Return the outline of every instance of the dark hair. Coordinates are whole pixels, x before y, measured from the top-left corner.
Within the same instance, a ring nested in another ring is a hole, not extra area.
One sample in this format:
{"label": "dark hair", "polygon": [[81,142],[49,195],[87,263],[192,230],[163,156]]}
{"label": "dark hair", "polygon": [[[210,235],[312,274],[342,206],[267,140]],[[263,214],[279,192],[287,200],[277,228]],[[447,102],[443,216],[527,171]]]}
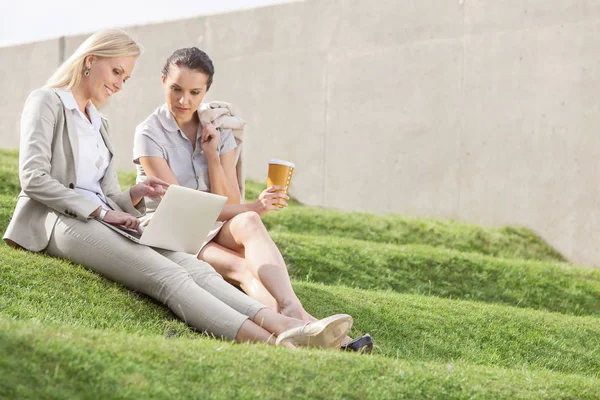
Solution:
{"label": "dark hair", "polygon": [[177,49],[167,60],[162,70],[162,74],[166,76],[168,75],[171,65],[175,65],[179,67],[185,67],[191,70],[202,72],[208,76],[207,86],[207,90],[209,89],[213,81],[214,71],[214,67],[211,59],[206,53],[195,47],[188,48]]}

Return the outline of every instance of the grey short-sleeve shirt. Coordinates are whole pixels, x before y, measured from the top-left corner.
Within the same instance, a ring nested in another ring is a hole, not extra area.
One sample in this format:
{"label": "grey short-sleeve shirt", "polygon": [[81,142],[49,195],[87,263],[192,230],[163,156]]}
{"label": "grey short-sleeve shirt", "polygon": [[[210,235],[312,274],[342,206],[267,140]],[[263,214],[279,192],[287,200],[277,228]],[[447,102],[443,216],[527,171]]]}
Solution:
{"label": "grey short-sleeve shirt", "polygon": [[[165,159],[180,185],[197,190],[210,191],[210,186],[207,161],[200,147],[201,128],[197,135],[196,149],[193,150],[191,142],[180,130],[166,103],[153,112],[144,122],[137,126],[134,138],[133,159],[137,169],[137,183],[146,179],[146,175],[138,159],[145,156],[158,157]],[[225,154],[236,148],[236,142],[231,129],[221,129],[218,150],[219,155]],[[153,211],[158,204],[147,199],[147,208],[149,212]]]}

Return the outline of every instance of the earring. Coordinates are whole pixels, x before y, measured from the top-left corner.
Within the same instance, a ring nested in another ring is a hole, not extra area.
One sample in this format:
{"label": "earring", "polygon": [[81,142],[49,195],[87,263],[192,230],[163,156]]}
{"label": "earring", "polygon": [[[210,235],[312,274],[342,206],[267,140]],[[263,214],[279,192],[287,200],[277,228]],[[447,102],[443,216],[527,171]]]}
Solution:
{"label": "earring", "polygon": [[87,77],[89,77],[89,69],[86,69],[84,72],[84,76]]}

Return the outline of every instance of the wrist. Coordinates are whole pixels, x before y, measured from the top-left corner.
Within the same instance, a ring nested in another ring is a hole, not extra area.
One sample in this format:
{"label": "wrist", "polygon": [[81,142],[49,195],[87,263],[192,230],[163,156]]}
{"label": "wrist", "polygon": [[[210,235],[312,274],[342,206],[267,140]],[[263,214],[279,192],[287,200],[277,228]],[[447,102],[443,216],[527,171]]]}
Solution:
{"label": "wrist", "polygon": [[250,203],[246,203],[248,210],[249,211],[259,212],[260,208],[260,204],[259,200],[256,200]]}
{"label": "wrist", "polygon": [[102,207],[99,207],[96,209],[90,214],[89,215],[90,218],[94,218],[99,217],[100,213],[100,212],[102,209]]}
{"label": "wrist", "polygon": [[136,206],[141,200],[144,196],[141,186],[143,185],[141,184],[136,184],[129,189],[130,199],[133,205]]}
{"label": "wrist", "polygon": [[205,151],[204,154],[206,158],[208,163],[216,163],[220,164],[220,161],[219,156],[216,150],[212,151]]}
{"label": "wrist", "polygon": [[129,191],[130,197],[133,199],[140,196],[137,195],[140,190],[139,183],[130,188]]}
{"label": "wrist", "polygon": [[259,198],[256,200],[250,203],[249,203],[244,204],[248,207],[248,211],[253,211],[259,214],[260,215],[264,214],[266,210],[264,208]]}

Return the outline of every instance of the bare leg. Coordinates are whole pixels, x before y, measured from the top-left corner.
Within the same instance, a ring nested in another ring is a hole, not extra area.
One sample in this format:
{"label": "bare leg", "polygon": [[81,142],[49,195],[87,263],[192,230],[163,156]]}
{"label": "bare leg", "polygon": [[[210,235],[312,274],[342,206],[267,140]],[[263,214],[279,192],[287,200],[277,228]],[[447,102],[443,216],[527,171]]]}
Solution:
{"label": "bare leg", "polygon": [[257,313],[252,320],[248,320],[243,323],[236,337],[236,341],[241,343],[245,342],[256,343],[263,342],[271,345],[275,345],[275,337],[285,331],[297,327],[303,326],[307,322],[300,320],[284,316],[268,308],[264,308]]}
{"label": "bare leg", "polygon": [[[238,215],[225,223],[222,229],[212,242],[229,251],[229,262],[237,265],[236,270],[249,270],[252,276],[256,278],[274,299],[276,306],[271,308],[287,316],[311,322],[318,320],[305,311],[300,301],[293,290],[285,262],[279,250],[269,235],[258,214],[251,212],[247,212]],[[212,248],[199,255],[210,258],[203,258],[220,272],[217,265],[223,263],[212,256],[218,256]],[[342,342],[343,345],[352,340],[350,337],[345,337]],[[245,264],[240,263],[244,260]]]}
{"label": "bare leg", "polygon": [[266,343],[270,345],[275,345],[275,337],[270,333],[263,328],[259,326],[249,319],[244,322],[239,330],[237,335],[235,339],[237,343]]}
{"label": "bare leg", "polygon": [[274,310],[278,312],[278,305],[276,301],[259,280],[253,275],[247,262],[240,254],[228,249],[213,241],[207,244],[198,255],[198,258],[209,263],[224,279],[230,283],[240,287],[247,295]]}
{"label": "bare leg", "polygon": [[282,314],[296,318],[311,321],[315,320],[303,308],[292,287],[287,269],[282,256],[277,247],[270,237],[259,216],[253,212],[247,212],[238,215],[225,223],[219,234],[215,237],[214,242],[239,254],[243,253],[249,270],[262,284],[275,300],[277,304],[277,308]]}

